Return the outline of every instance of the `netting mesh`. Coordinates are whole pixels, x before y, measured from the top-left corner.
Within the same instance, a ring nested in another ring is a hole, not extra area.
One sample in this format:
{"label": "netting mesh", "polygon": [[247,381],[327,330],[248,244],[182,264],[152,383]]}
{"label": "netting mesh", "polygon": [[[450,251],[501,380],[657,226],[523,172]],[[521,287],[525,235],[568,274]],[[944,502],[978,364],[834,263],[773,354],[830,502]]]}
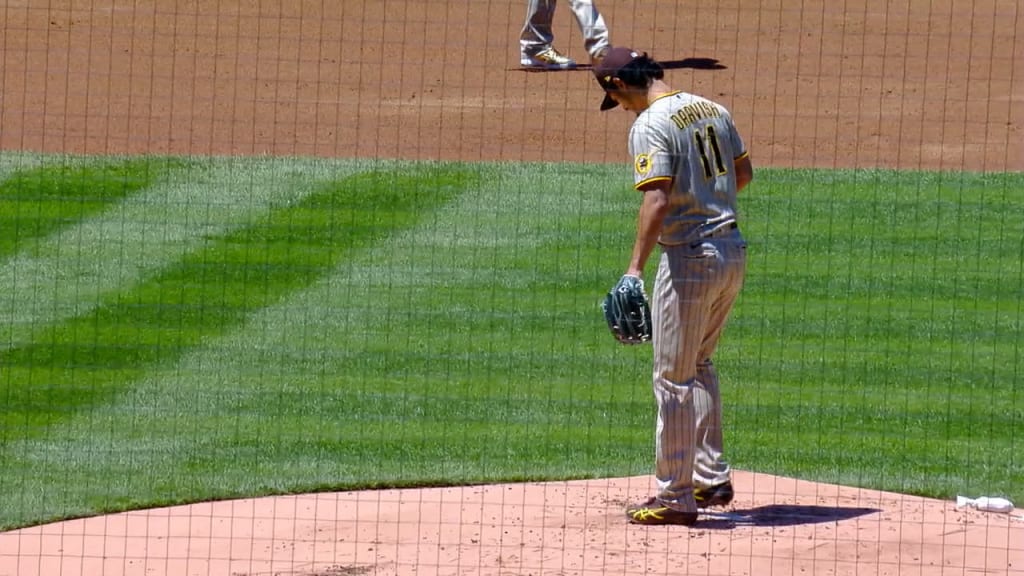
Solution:
{"label": "netting mesh", "polygon": [[[956,496],[1023,499],[1021,374],[1024,273],[1024,15],[1017,1],[681,1],[562,2],[552,8],[551,36],[522,45],[528,12],[546,8],[538,1],[25,1],[0,5],[0,530],[0,575],[66,575],[621,574],[1010,574],[1024,572],[1024,524],[1020,512],[956,506]],[[721,381],[725,449],[736,497],[725,505],[702,509],[694,527],[630,525],[623,510],[657,492],[651,346],[620,347],[609,334],[599,303],[630,262],[640,205],[627,141],[634,114],[597,111],[604,94],[591,72],[594,11],[602,15],[611,44],[648,53],[664,65],[667,85],[717,101],[730,110],[754,167],[754,182],[739,195],[739,228],[748,244],[746,278],[714,358]],[[549,47],[576,64],[539,57]]]}

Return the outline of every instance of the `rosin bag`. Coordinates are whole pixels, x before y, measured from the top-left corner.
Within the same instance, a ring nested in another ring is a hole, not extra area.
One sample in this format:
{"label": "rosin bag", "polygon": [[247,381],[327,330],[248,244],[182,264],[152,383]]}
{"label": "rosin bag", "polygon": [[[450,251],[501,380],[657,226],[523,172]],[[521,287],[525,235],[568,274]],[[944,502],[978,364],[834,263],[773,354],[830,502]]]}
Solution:
{"label": "rosin bag", "polygon": [[1010,501],[1004,498],[998,497],[990,497],[984,496],[974,499],[962,496],[957,496],[956,503],[957,508],[970,507],[981,511],[1003,513],[1008,513],[1014,511],[1014,504]]}

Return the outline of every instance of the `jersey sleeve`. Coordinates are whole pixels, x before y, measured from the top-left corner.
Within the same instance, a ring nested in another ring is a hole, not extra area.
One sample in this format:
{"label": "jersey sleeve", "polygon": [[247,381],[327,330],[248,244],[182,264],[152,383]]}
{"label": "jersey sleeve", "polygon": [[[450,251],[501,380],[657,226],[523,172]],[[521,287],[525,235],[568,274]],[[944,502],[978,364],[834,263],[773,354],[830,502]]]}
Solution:
{"label": "jersey sleeve", "polygon": [[730,114],[728,117],[728,136],[730,140],[731,148],[734,153],[734,160],[740,160],[749,154]]}
{"label": "jersey sleeve", "polygon": [[633,161],[634,173],[634,187],[638,190],[649,184],[660,181],[671,182],[673,178],[672,158],[668,148],[666,136],[663,131],[658,129],[658,125],[648,122],[647,118],[641,117],[634,124],[630,132],[629,152]]}

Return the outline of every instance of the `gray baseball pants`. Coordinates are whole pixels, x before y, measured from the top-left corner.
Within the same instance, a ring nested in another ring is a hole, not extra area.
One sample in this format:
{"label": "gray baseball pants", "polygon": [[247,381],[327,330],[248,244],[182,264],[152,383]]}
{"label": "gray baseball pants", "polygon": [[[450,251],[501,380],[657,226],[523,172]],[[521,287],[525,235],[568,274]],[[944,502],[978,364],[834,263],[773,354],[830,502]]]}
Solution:
{"label": "gray baseball pants", "polygon": [[[531,56],[550,47],[554,39],[551,28],[557,0],[528,0],[527,18],[520,39],[522,54]],[[589,55],[593,56],[609,45],[609,36],[607,27],[603,18],[591,0],[568,0],[584,38],[584,45]]]}
{"label": "gray baseball pants", "polygon": [[653,295],[653,339],[654,356],[653,387],[658,406],[656,434],[656,477],[659,489],[658,497],[671,507],[690,512],[697,510],[693,494],[694,487],[709,487],[729,481],[730,467],[722,458],[723,442],[719,383],[712,357],[730,312],[743,284],[746,264],[746,243],[735,227],[718,236],[687,245],[663,247]]}

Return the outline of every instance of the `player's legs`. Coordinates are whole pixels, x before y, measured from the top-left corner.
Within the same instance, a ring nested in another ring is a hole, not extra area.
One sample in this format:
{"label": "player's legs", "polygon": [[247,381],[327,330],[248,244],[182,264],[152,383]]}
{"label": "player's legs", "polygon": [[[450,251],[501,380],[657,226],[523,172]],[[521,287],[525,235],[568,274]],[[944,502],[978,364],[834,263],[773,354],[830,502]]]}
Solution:
{"label": "player's legs", "polygon": [[705,395],[697,378],[696,363],[703,337],[709,309],[706,296],[709,287],[708,278],[714,273],[713,256],[704,256],[682,247],[665,249],[661,257],[654,289],[653,334],[654,360],[653,386],[658,405],[658,416],[656,430],[656,459],[655,474],[659,488],[658,499],[681,511],[690,512],[697,510],[693,494],[694,458],[697,438],[695,398]]}
{"label": "player's legs", "polygon": [[521,51],[521,65],[528,68],[553,70],[572,69],[576,67],[576,61],[556,51],[552,45],[553,39],[553,33],[551,27],[557,0],[528,0],[528,9],[526,21],[520,37]]}
{"label": "player's legs", "polygon": [[694,471],[693,480],[696,488],[708,488],[722,484],[730,480],[730,466],[722,456],[724,448],[721,414],[721,399],[717,374],[711,360],[707,359],[698,364],[697,379],[701,384],[699,393],[695,393],[695,409],[696,437]]}
{"label": "player's legs", "polygon": [[746,263],[746,248],[739,234],[734,237],[714,241],[721,254],[723,263],[722,274],[718,276],[706,327],[706,333],[698,355],[697,378],[701,385],[695,394],[696,448],[694,471],[694,484],[700,488],[707,488],[725,483],[730,479],[730,467],[722,456],[724,448],[722,428],[722,409],[718,375],[711,360],[723,330],[743,283]]}
{"label": "player's legs", "polygon": [[552,23],[557,0],[527,0],[527,14],[525,23],[520,36],[521,51],[523,55],[533,55],[550,47],[553,41]]}
{"label": "player's legs", "polygon": [[609,33],[605,21],[592,0],[570,0],[570,5],[578,23],[584,39],[584,47],[592,58],[609,48]]}

